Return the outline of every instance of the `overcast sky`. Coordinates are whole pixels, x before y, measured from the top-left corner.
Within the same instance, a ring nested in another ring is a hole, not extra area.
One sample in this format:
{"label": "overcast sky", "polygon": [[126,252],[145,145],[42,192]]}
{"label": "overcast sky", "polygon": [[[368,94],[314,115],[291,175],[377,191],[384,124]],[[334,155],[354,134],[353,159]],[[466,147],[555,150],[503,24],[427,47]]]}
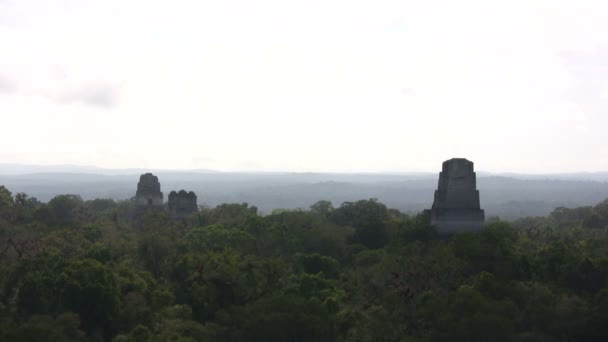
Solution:
{"label": "overcast sky", "polygon": [[474,161],[477,170],[531,172],[608,171],[608,1],[461,0],[335,1],[257,1],[0,0],[0,163],[75,164],[116,168],[131,167],[146,168],[289,171],[437,171],[445,159],[462,156]]}

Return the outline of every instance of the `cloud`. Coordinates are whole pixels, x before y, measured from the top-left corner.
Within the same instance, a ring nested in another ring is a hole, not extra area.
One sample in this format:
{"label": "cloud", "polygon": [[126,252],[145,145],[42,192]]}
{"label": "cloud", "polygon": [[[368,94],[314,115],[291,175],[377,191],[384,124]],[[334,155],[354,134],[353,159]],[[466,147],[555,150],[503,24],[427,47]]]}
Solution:
{"label": "cloud", "polygon": [[116,87],[108,84],[97,84],[95,85],[88,85],[72,90],[67,91],[59,95],[54,97],[59,103],[78,103],[106,109],[110,109],[118,106],[119,98],[119,92]]}
{"label": "cloud", "polygon": [[0,75],[0,94],[5,93],[15,93],[18,89],[17,83],[11,79],[2,75]]}

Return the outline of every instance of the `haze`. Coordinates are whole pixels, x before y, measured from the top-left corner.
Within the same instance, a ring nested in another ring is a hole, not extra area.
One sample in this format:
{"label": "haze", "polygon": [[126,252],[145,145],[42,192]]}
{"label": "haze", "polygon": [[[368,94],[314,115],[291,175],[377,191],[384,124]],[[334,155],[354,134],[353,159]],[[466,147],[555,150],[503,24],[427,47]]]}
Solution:
{"label": "haze", "polygon": [[603,1],[248,1],[84,1],[0,0],[0,157],[3,163],[94,165],[109,168],[211,169],[236,171],[300,171],[339,172],[438,171],[443,160],[465,156],[483,171],[542,173],[608,170],[608,139],[603,138],[608,122],[608,5]]}

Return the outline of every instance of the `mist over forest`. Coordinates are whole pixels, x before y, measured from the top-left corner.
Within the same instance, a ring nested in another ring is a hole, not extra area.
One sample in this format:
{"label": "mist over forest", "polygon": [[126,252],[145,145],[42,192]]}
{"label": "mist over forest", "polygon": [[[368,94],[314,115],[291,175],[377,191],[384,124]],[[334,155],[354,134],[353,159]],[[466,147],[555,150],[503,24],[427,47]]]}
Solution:
{"label": "mist over forest", "polygon": [[[261,213],[269,214],[275,209],[305,209],[319,200],[327,200],[338,206],[343,202],[369,198],[376,198],[390,207],[412,215],[430,207],[437,184],[439,170],[435,173],[372,174],[360,173],[250,173],[201,171],[176,171],[154,170],[161,184],[161,189],[165,195],[174,190],[188,189],[197,193],[199,205],[213,207],[223,203],[247,203],[257,207]],[[550,174],[495,174],[477,171],[477,186],[480,192],[481,204],[487,216],[510,220],[530,216],[546,216],[556,207],[579,207],[593,205],[608,197],[608,173]],[[45,202],[60,194],[76,194],[87,200],[102,198],[125,200],[134,196],[139,175],[148,171],[136,169],[118,170],[63,166],[49,167],[14,165],[0,165],[0,183],[17,192],[23,192]]]}
{"label": "mist over forest", "polygon": [[435,0],[231,1],[0,0],[0,193],[0,342],[537,342],[608,342],[608,19],[608,1],[467,1]]}

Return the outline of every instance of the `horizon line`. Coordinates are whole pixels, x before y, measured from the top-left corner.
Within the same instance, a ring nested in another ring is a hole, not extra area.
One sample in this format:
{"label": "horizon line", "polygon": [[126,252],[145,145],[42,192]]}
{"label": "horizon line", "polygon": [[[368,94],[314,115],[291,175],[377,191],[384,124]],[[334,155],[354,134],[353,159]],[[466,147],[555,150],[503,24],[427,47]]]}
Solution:
{"label": "horizon line", "polygon": [[[0,163],[0,174],[3,168],[67,168],[85,169],[83,170],[73,170],[55,171],[53,170],[25,172],[3,173],[5,175],[18,175],[48,173],[98,174],[93,171],[105,172],[129,172],[124,175],[147,171],[152,172],[198,173],[200,174],[209,173],[228,174],[232,173],[249,174],[328,174],[395,175],[429,174],[431,175],[438,174],[442,168],[438,167],[435,171],[405,170],[381,170],[377,171],[361,170],[308,171],[306,170],[297,171],[291,170],[268,170],[256,169],[258,170],[228,169],[186,168],[132,167],[119,167],[115,168],[83,164],[45,164],[23,163]],[[500,175],[550,176],[553,175],[575,175],[584,174],[588,175],[608,173],[608,170],[598,171],[550,171],[546,172],[532,171],[498,171],[475,170],[476,173]]]}

